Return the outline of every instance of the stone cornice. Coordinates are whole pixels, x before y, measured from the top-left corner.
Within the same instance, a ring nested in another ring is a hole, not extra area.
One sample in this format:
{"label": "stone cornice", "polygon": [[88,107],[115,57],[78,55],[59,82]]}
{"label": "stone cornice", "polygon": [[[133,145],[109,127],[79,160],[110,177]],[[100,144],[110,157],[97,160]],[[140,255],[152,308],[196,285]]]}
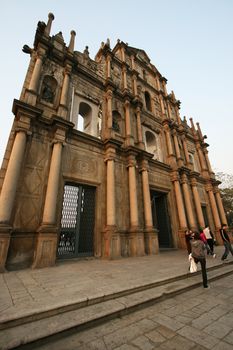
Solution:
{"label": "stone cornice", "polygon": [[13,114],[14,114],[16,118],[18,114],[18,112],[22,112],[27,114],[27,116],[32,118],[34,117],[38,117],[42,115],[43,111],[40,109],[31,105],[16,99],[14,99],[12,109]]}

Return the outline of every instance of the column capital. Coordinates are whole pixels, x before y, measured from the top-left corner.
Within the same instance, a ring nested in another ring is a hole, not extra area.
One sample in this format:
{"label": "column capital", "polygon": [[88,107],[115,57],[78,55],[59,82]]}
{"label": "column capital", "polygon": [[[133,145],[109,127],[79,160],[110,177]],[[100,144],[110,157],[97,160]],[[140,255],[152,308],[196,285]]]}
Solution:
{"label": "column capital", "polygon": [[108,88],[105,94],[107,100],[112,99],[113,95],[113,94],[112,90]]}
{"label": "column capital", "polygon": [[104,158],[104,162],[106,162],[110,160],[113,160],[114,161],[116,156],[116,152],[115,148],[110,147],[106,149]]}
{"label": "column capital", "polygon": [[69,64],[67,64],[64,69],[64,73],[63,71],[64,75],[70,75],[72,71],[72,66]]}
{"label": "column capital", "polygon": [[205,185],[205,189],[207,193],[208,192],[212,191],[213,193],[213,188],[212,184],[209,183]]}
{"label": "column capital", "polygon": [[194,178],[191,178],[191,186],[193,187],[197,187],[197,182],[196,178],[192,177]]}
{"label": "column capital", "polygon": [[127,160],[128,164],[127,162],[127,168],[130,167],[136,167],[136,160],[134,155],[133,154],[129,154],[131,155],[128,155]]}
{"label": "column capital", "polygon": [[182,173],[181,176],[181,184],[188,183],[188,178],[186,174],[184,173]]}
{"label": "column capital", "polygon": [[179,175],[178,172],[174,172],[172,173],[171,174],[171,180],[172,182],[179,181],[180,177],[179,179]]}
{"label": "column capital", "polygon": [[176,129],[172,129],[171,132],[172,135],[177,136],[177,132]]}
{"label": "column capital", "polygon": [[130,101],[127,99],[125,99],[124,104],[125,107],[129,107],[130,105]]}
{"label": "column capital", "polygon": [[149,165],[147,160],[146,159],[142,159],[144,160],[141,160],[139,171],[141,172],[145,171],[149,171]]}

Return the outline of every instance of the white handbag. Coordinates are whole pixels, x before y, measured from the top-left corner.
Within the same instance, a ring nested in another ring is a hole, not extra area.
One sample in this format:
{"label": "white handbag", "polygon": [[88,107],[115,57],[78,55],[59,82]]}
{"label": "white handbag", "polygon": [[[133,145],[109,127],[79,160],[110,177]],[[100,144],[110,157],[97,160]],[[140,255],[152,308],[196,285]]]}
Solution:
{"label": "white handbag", "polygon": [[194,273],[197,272],[197,264],[195,262],[193,257],[191,257],[189,258],[190,262],[190,270],[189,268],[190,273]]}

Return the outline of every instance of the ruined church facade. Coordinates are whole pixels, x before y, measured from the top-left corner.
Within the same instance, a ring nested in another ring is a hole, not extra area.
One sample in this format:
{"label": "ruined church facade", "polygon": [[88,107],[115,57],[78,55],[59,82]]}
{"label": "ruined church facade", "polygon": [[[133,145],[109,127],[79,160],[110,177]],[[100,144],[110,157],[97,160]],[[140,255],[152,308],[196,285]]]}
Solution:
{"label": "ruined church facade", "polygon": [[167,93],[166,80],[151,62],[146,53],[119,40],[112,49],[109,40],[102,44],[94,60],[89,57],[88,46],[83,52],[75,51],[75,32],[71,31],[69,45],[65,44],[62,34],[50,35],[54,14],[49,14],[47,23],[38,22],[33,48],[25,45],[23,51],[30,56],[30,62],[19,100],[13,102],[14,120],[0,173],[0,270],[52,266],[59,259],[72,259],[87,256],[111,259],[156,254],[162,249],[185,249],[185,229],[196,230],[208,224],[215,233],[226,219],[218,187],[208,156],[207,144],[198,123],[194,124],[192,118],[190,127],[185,118],[181,119],[179,113],[180,101],[176,99],[174,92]]}

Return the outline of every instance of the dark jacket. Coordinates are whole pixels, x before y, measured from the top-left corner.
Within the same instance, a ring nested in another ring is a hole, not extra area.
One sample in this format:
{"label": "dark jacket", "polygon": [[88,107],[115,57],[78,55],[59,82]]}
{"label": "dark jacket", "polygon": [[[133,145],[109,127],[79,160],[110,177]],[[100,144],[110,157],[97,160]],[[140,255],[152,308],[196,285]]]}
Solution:
{"label": "dark jacket", "polygon": [[220,229],[220,234],[223,241],[227,241],[230,242],[230,241],[227,231],[223,229]]}
{"label": "dark jacket", "polygon": [[204,241],[198,240],[194,240],[191,242],[192,252],[192,257],[199,259],[204,259],[205,257],[205,246],[203,242]]}

